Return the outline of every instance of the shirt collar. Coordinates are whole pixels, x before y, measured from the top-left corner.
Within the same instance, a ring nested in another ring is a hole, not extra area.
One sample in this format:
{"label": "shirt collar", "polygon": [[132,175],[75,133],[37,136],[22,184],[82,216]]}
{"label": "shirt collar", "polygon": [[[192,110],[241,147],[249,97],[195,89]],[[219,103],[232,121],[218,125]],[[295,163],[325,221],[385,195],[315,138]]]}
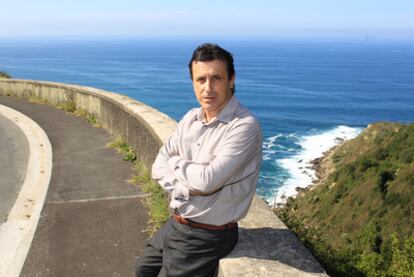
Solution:
{"label": "shirt collar", "polygon": [[[233,118],[236,111],[239,105],[239,103],[235,96],[232,96],[226,105],[216,118],[214,121],[210,122],[211,123],[215,121],[216,120],[226,123],[230,122]],[[204,121],[205,117],[204,111],[203,111],[201,107],[200,107],[197,114],[196,113],[197,120],[202,121]]]}

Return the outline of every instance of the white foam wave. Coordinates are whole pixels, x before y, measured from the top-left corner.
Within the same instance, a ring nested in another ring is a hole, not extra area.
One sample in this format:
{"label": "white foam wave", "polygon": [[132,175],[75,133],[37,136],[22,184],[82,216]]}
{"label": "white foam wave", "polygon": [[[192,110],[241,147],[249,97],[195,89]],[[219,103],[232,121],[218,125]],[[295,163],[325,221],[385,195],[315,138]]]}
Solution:
{"label": "white foam wave", "polygon": [[269,149],[273,147],[274,145],[275,147],[275,142],[276,142],[278,138],[282,137],[282,134],[278,134],[280,135],[273,136],[266,139],[263,143],[263,148],[265,149]]}
{"label": "white foam wave", "polygon": [[271,160],[273,155],[277,152],[274,148],[276,146],[276,142],[278,138],[282,137],[282,135],[280,133],[279,135],[273,136],[268,138],[264,140],[263,145],[263,160]]}
{"label": "white foam wave", "polygon": [[271,204],[275,205],[285,202],[287,197],[294,196],[297,194],[296,187],[304,188],[312,184],[312,183],[316,178],[315,172],[312,168],[311,161],[322,156],[326,151],[342,142],[356,137],[362,130],[361,128],[355,128],[341,125],[331,130],[317,134],[306,135],[299,139],[298,143],[302,149],[298,153],[288,158],[282,159],[276,161],[280,166],[288,171],[290,177],[283,184],[272,197],[272,199],[267,199]]}

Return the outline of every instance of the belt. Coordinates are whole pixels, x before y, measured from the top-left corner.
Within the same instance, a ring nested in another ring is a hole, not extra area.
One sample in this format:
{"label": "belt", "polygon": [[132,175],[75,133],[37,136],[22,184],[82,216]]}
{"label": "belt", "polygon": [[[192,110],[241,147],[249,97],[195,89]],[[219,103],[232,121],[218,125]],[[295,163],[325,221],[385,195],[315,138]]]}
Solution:
{"label": "belt", "polygon": [[238,227],[238,223],[236,222],[229,223],[224,225],[218,225],[220,226],[195,222],[191,220],[182,217],[178,214],[174,212],[173,218],[179,223],[185,225],[187,225],[194,228],[198,228],[215,231],[216,230],[226,230],[233,229],[237,227]]}

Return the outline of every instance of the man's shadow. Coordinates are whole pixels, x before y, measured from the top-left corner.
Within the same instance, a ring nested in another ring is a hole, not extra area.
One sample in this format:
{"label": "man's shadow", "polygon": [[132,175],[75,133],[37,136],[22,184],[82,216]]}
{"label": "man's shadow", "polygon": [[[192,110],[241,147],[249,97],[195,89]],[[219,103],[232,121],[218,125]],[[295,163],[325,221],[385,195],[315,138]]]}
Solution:
{"label": "man's shadow", "polygon": [[246,257],[251,258],[277,261],[286,265],[305,272],[320,273],[324,273],[325,271],[311,254],[302,244],[292,232],[287,229],[276,229],[267,227],[253,229],[239,228],[239,242],[231,253],[227,258],[231,258]]}

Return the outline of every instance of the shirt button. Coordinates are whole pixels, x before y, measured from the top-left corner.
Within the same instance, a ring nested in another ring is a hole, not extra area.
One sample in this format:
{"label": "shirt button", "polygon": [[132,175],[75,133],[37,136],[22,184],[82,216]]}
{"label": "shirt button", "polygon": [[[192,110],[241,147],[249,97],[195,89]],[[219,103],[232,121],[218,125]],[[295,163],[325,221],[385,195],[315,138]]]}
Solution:
{"label": "shirt button", "polygon": [[197,143],[197,147],[200,147],[200,143]]}

